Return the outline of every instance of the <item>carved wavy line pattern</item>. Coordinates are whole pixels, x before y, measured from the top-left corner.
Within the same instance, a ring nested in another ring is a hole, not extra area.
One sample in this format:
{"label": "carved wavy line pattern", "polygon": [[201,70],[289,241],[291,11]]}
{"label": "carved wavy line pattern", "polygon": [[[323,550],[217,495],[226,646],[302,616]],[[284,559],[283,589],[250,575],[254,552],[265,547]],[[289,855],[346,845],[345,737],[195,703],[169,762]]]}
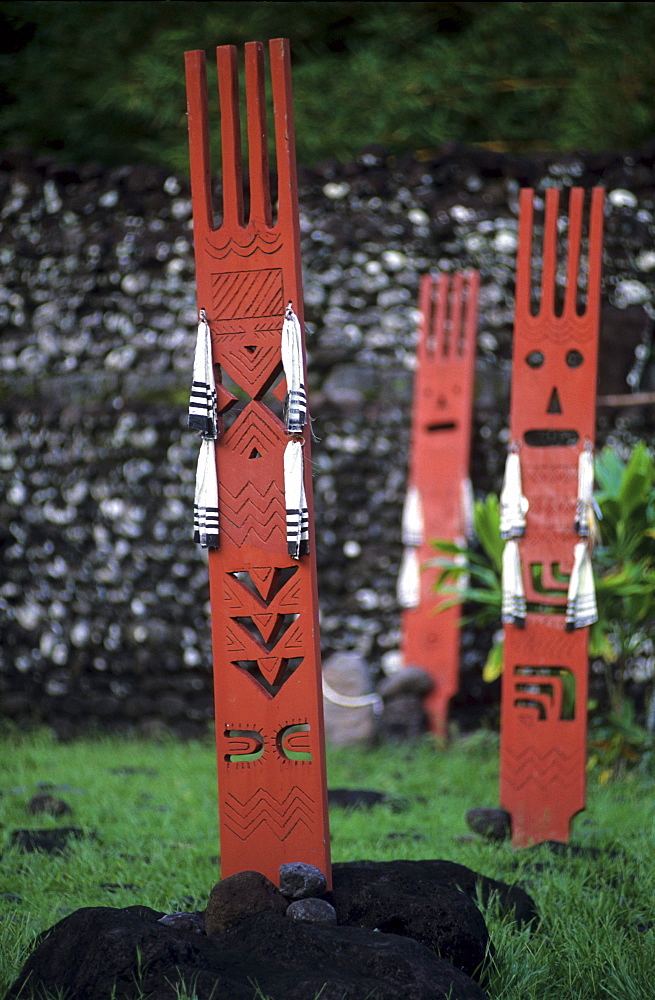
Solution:
{"label": "carved wavy line pattern", "polygon": [[221,491],[220,521],[221,530],[230,541],[237,545],[245,544],[246,540],[251,544],[256,538],[263,544],[267,544],[276,532],[281,532],[286,538],[286,518],[283,492],[277,484],[272,482],[263,494],[249,481],[234,495],[223,485]]}
{"label": "carved wavy line pattern", "polygon": [[219,322],[240,319],[256,319],[280,315],[280,333],[284,309],[282,277],[282,269],[266,269],[268,270],[234,272],[212,275],[213,304],[214,312]]}
{"label": "carved wavy line pattern", "polygon": [[238,231],[238,236],[230,235],[220,241],[220,230],[214,234],[214,239],[207,238],[205,243],[208,254],[215,259],[222,260],[230,253],[234,253],[239,256],[246,257],[250,256],[258,250],[268,254],[276,252],[280,243],[280,233],[269,229],[261,229],[251,226]]}
{"label": "carved wavy line pattern", "polygon": [[260,788],[248,798],[241,802],[235,794],[228,794],[224,801],[223,821],[227,829],[236,836],[245,840],[252,836],[264,824],[278,840],[283,841],[290,835],[298,824],[304,824],[311,832],[315,810],[313,799],[299,786],[293,786],[285,797],[280,800],[276,798],[266,789]]}
{"label": "carved wavy line pattern", "polygon": [[594,333],[594,328],[584,316],[577,319],[565,317],[544,319],[538,315],[534,317],[522,317],[516,328],[521,331],[525,330],[529,337],[538,339],[539,346],[546,340],[558,345],[571,341],[582,342],[584,343],[591,339]]}

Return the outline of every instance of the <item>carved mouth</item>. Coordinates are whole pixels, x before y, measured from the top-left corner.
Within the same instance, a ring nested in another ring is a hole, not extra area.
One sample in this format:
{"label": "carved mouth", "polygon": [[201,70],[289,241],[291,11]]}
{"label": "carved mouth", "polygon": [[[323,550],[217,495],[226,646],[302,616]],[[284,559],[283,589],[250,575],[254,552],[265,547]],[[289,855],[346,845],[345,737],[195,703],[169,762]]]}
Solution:
{"label": "carved mouth", "polygon": [[569,446],[575,445],[579,440],[579,436],[578,432],[572,429],[554,429],[533,429],[525,432],[524,436],[524,440],[527,445],[533,447],[546,447]]}
{"label": "carved mouth", "polygon": [[425,429],[429,432],[433,432],[450,430],[454,430],[457,425],[454,421],[448,421],[450,422],[432,423],[427,425]]}

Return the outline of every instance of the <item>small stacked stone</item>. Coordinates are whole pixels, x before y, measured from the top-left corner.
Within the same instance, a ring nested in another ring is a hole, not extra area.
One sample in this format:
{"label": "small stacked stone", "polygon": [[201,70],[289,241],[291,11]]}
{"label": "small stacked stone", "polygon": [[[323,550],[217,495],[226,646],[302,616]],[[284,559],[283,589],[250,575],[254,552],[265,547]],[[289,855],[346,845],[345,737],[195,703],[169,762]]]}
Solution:
{"label": "small stacked stone", "polygon": [[337,923],[335,908],[323,897],[327,890],[326,876],[316,867],[303,861],[280,865],[280,889],[264,875],[256,871],[242,871],[226,878],[217,883],[211,891],[205,914],[205,930],[208,935],[220,934],[256,913],[270,910],[293,919],[314,923]]}

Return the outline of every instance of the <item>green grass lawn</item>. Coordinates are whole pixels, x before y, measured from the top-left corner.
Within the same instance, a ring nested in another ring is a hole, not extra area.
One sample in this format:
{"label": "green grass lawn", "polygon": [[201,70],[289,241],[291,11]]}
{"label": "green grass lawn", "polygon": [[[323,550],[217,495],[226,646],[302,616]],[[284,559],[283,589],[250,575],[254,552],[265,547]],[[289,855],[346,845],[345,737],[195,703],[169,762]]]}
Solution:
{"label": "green grass lawn", "polygon": [[[332,853],[334,861],[438,858],[455,861],[502,881],[520,881],[535,898],[542,919],[536,931],[520,930],[490,906],[485,914],[497,952],[486,987],[491,1000],[645,1000],[654,996],[655,953],[655,786],[652,780],[633,773],[601,786],[595,772],[589,775],[588,809],[574,820],[572,843],[598,849],[592,857],[554,857],[546,848],[515,853],[508,844],[492,844],[468,835],[464,813],[473,806],[497,805],[498,739],[482,732],[441,751],[429,740],[417,744],[389,745],[372,750],[331,750],[328,755],[329,787],[369,788],[389,794],[390,802],[366,811],[331,810]],[[214,751],[211,743],[147,742],[115,738],[59,744],[43,735],[0,740],[0,997],[15,978],[37,934],[77,907],[144,904],[160,910],[201,909],[220,874]],[[79,826],[89,835],[75,842],[66,854],[22,853],[9,845],[11,830]],[[27,802],[44,787],[71,805],[72,815],[59,818],[28,815]]]}

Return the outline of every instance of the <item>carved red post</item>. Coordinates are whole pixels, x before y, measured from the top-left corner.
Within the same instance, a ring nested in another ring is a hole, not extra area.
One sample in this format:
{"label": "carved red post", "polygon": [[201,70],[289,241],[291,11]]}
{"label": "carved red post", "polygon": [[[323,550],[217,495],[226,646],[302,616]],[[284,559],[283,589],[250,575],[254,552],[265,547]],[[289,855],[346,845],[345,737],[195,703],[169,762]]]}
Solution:
{"label": "carved red post", "polygon": [[[186,65],[198,310],[206,311],[216,372],[219,424],[216,452],[219,534],[218,547],[209,551],[222,877],[251,868],[279,882],[279,864],[302,860],[319,867],[331,882],[309,436],[307,424],[287,425],[278,415],[287,389],[282,366],[282,329],[289,302],[302,327],[303,311],[289,49],[286,39],[269,41],[278,177],[278,213],[273,221],[270,197],[264,88],[264,50],[260,42],[246,43],[245,60],[250,202],[249,219],[244,220],[236,48],[228,45],[217,48],[223,179],[223,217],[216,229],[212,209],[205,59],[203,51],[186,52]],[[285,509],[285,465],[299,455],[297,482],[304,482],[307,509],[300,549],[289,554]],[[304,342],[298,345],[300,383],[306,383]],[[235,418],[237,397],[247,399]]]}
{"label": "carved red post", "polygon": [[447,737],[448,706],[459,685],[459,607],[452,607],[435,615],[439,598],[432,589],[439,570],[422,566],[436,556],[431,544],[434,539],[462,540],[466,533],[473,393],[479,274],[474,271],[436,277],[423,276],[420,287],[420,322],[412,416],[411,447],[407,500],[403,520],[403,540],[406,547],[398,586],[400,603],[405,607],[402,616],[402,652],[404,663],[419,666],[431,675],[435,685],[426,702],[432,731],[441,738]]}
{"label": "carved red post", "polygon": [[[571,818],[585,806],[587,672],[587,629],[567,626],[589,623],[585,614],[573,621],[570,581],[575,556],[586,559],[579,493],[579,470],[589,463],[594,439],[603,211],[603,189],[593,189],[589,217],[585,310],[579,312],[580,267],[584,190],[572,188],[569,200],[566,275],[563,309],[555,307],[557,277],[565,272],[557,263],[559,192],[551,187],[546,193],[541,291],[538,312],[531,309],[533,246],[533,191],[521,191],[510,424],[514,471],[506,473],[506,487],[519,493],[517,482],[507,483],[520,470],[522,492],[528,503],[524,530],[511,531],[505,554],[513,553],[523,586],[525,603],[514,595],[506,609],[505,640],[501,714],[500,803],[512,814],[513,844],[518,847],[549,839],[568,841]],[[522,504],[513,496],[516,509]]]}

